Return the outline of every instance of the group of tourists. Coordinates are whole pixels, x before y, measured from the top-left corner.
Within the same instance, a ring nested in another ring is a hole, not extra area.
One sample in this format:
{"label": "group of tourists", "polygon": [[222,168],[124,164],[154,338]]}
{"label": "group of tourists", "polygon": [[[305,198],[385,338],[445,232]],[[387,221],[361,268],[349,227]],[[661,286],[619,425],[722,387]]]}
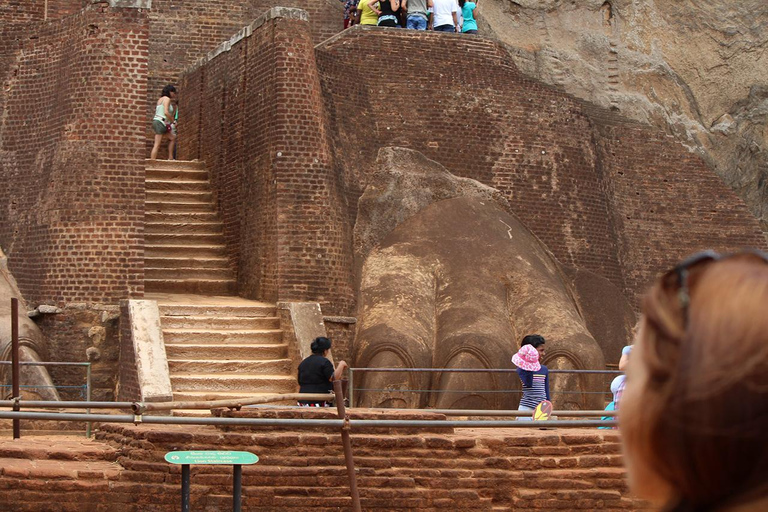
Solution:
{"label": "group of tourists", "polygon": [[352,25],[376,25],[384,27],[398,27],[416,30],[432,30],[446,32],[459,32],[467,34],[477,34],[478,29],[474,14],[478,1],[460,0],[344,0],[344,27],[347,28]]}

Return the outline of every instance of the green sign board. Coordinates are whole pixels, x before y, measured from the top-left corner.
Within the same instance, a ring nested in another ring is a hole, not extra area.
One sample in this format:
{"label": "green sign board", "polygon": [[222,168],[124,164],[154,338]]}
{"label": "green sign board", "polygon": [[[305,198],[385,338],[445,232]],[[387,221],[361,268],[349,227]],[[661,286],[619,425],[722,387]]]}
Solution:
{"label": "green sign board", "polygon": [[183,465],[194,464],[201,464],[212,465],[216,464],[237,465],[244,465],[255,464],[259,460],[258,456],[249,452],[239,451],[213,451],[178,451],[168,452],[165,456],[165,460],[170,463]]}

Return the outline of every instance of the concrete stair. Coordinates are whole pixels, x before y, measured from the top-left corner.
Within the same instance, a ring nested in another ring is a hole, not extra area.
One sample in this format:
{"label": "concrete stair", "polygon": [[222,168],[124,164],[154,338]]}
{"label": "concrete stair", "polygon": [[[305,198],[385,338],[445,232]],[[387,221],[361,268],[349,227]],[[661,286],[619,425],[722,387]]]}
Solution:
{"label": "concrete stair", "polygon": [[218,216],[210,186],[208,173],[203,162],[186,161],[146,160],[145,240],[145,292],[188,293],[211,295],[233,295],[236,291],[236,279],[228,261],[222,226]]}
{"label": "concrete stair", "polygon": [[[158,300],[166,352],[169,368],[174,401],[205,401],[259,396],[277,393],[293,393],[297,391],[297,384],[287,346],[283,341],[275,306],[233,297],[195,297],[194,303],[184,295],[166,295]],[[210,415],[209,410],[176,410],[173,415]]]}

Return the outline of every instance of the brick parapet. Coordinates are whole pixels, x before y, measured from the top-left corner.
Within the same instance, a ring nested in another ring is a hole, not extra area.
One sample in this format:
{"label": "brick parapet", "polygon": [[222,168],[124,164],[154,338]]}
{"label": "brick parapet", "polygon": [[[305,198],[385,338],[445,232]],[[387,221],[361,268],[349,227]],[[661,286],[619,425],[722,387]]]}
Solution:
{"label": "brick parapet", "polygon": [[[149,120],[162,86],[179,82],[182,72],[225,42],[229,41],[231,36],[273,8],[286,8],[303,9],[309,16],[312,41],[318,43],[343,29],[343,5],[336,0],[279,0],[253,0],[246,2],[213,2],[209,0],[153,0],[150,12],[150,73],[148,83],[146,114]],[[151,132],[147,123],[147,142],[145,150],[148,156],[151,147]],[[184,138],[186,132],[180,131],[180,141]],[[180,117],[184,116],[184,110],[180,110]],[[179,93],[184,94],[183,87]]]}
{"label": "brick parapet", "polygon": [[144,185],[143,150],[145,81],[147,74],[148,25],[145,12],[134,9],[113,9],[104,3],[94,5],[64,19],[25,25],[25,40],[19,41],[10,72],[5,76],[3,97],[4,115],[0,131],[3,183],[0,199],[6,206],[0,213],[0,241],[9,257],[9,266],[30,303],[80,301],[115,303],[119,298],[143,294],[143,227]]}

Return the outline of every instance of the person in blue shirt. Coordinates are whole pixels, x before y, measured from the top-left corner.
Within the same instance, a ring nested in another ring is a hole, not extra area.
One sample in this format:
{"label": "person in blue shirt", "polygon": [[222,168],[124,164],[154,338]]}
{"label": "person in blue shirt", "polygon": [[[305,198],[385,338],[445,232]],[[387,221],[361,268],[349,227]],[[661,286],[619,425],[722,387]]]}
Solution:
{"label": "person in blue shirt", "polygon": [[468,34],[476,34],[478,33],[476,20],[474,18],[474,11],[477,5],[477,2],[463,0],[459,0],[459,4],[463,21],[461,32]]}
{"label": "person in blue shirt", "polygon": [[[549,373],[546,366],[541,365],[539,361],[544,352],[545,339],[539,335],[529,335],[524,338],[519,351],[512,357],[512,361],[517,367],[517,372],[522,384],[522,396],[517,410],[533,412],[539,403],[545,400],[550,400]],[[531,420],[533,416],[517,418],[523,420]]]}

